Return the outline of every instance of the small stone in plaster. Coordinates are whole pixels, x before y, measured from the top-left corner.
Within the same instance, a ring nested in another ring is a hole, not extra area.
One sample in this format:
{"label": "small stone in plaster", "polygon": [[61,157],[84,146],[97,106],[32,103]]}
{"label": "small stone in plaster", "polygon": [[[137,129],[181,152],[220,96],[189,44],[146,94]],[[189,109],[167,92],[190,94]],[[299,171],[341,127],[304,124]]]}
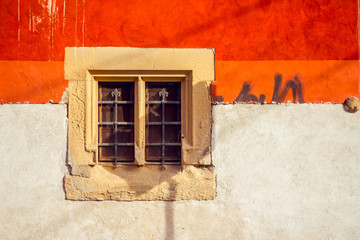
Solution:
{"label": "small stone in plaster", "polygon": [[354,113],[358,111],[360,107],[360,100],[358,98],[351,96],[353,97],[348,97],[344,102],[344,107],[345,111],[349,112],[350,113]]}

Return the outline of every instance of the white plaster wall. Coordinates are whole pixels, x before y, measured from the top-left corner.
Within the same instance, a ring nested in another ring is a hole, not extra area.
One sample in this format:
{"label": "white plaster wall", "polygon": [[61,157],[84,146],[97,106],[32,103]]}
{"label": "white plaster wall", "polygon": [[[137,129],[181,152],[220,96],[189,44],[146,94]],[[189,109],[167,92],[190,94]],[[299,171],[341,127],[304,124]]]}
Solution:
{"label": "white plaster wall", "polygon": [[213,201],[145,202],[80,202],[64,200],[62,180],[67,170],[65,165],[67,128],[65,105],[50,105],[10,104],[0,106],[0,239],[297,239],[359,239],[360,231],[360,113],[352,114],[344,112],[341,105],[324,104],[320,105],[304,104],[262,105],[218,105],[213,108],[213,159],[217,174],[217,198]]}

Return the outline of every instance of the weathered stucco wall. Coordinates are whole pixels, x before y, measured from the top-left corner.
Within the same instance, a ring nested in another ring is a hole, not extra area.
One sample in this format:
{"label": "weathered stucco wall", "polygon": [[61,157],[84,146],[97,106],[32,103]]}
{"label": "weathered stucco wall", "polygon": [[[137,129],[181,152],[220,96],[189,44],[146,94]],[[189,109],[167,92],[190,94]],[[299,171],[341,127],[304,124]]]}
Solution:
{"label": "weathered stucco wall", "polygon": [[0,239],[297,239],[357,239],[360,234],[360,181],[360,112],[353,114],[344,112],[341,105],[324,104],[320,105],[307,104],[257,105],[218,105],[213,108],[213,160],[217,175],[217,198],[211,201],[144,202],[86,201],[64,201],[63,178],[67,170],[65,163],[67,138],[66,105],[10,105],[0,105]]}

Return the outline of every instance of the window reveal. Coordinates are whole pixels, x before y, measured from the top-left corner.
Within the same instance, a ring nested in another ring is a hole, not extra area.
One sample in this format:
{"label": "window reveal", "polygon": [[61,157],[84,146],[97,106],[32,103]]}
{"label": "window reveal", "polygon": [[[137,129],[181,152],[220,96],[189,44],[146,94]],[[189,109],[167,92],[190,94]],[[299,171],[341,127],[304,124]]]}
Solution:
{"label": "window reveal", "polygon": [[[145,164],[181,164],[181,82],[175,82],[170,83],[160,82],[147,82],[145,86],[145,92],[146,96],[145,103],[135,103],[138,104],[145,104]],[[99,140],[99,162],[105,163],[122,164],[134,164],[134,82],[123,82],[113,83],[99,82],[98,132]]]}

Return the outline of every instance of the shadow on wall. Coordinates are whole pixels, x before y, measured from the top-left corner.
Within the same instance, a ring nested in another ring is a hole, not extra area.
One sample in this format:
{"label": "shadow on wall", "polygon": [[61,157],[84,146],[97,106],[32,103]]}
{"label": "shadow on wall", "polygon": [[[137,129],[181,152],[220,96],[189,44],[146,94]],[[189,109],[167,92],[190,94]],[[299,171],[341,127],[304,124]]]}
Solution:
{"label": "shadow on wall", "polygon": [[[185,39],[193,36],[199,33],[209,29],[214,28],[217,26],[215,25],[223,24],[225,19],[234,19],[241,16],[245,15],[253,11],[260,9],[265,9],[271,5],[272,1],[266,0],[260,0],[257,2],[252,4],[248,4],[247,6],[240,5],[237,1],[234,1],[234,4],[240,9],[230,14],[228,14],[222,15],[217,18],[213,19],[213,21],[202,24],[200,24],[191,28],[188,28],[179,33],[175,35],[174,39],[180,39],[184,40]],[[283,0],[278,0],[279,2]]]}
{"label": "shadow on wall", "polygon": [[[159,195],[160,199],[158,200],[165,200],[164,205],[164,217],[165,223],[164,227],[165,237],[164,239],[174,239],[174,233],[175,229],[174,222],[175,222],[174,215],[174,199],[177,199],[177,191],[180,180],[175,177],[181,171],[187,171],[181,166],[177,166],[165,165],[165,170],[161,170],[162,166],[158,165],[152,166],[145,166],[141,167],[131,166],[126,166],[127,175],[121,174],[117,174],[115,168],[109,168],[111,167],[103,168],[111,174],[115,174],[115,177],[126,181],[128,186],[124,191],[131,194],[135,194],[137,196],[142,196],[146,195],[153,194]],[[147,182],[147,184],[143,185],[143,178],[142,174],[149,171],[155,173],[155,176]],[[122,173],[125,171],[121,171]]]}

